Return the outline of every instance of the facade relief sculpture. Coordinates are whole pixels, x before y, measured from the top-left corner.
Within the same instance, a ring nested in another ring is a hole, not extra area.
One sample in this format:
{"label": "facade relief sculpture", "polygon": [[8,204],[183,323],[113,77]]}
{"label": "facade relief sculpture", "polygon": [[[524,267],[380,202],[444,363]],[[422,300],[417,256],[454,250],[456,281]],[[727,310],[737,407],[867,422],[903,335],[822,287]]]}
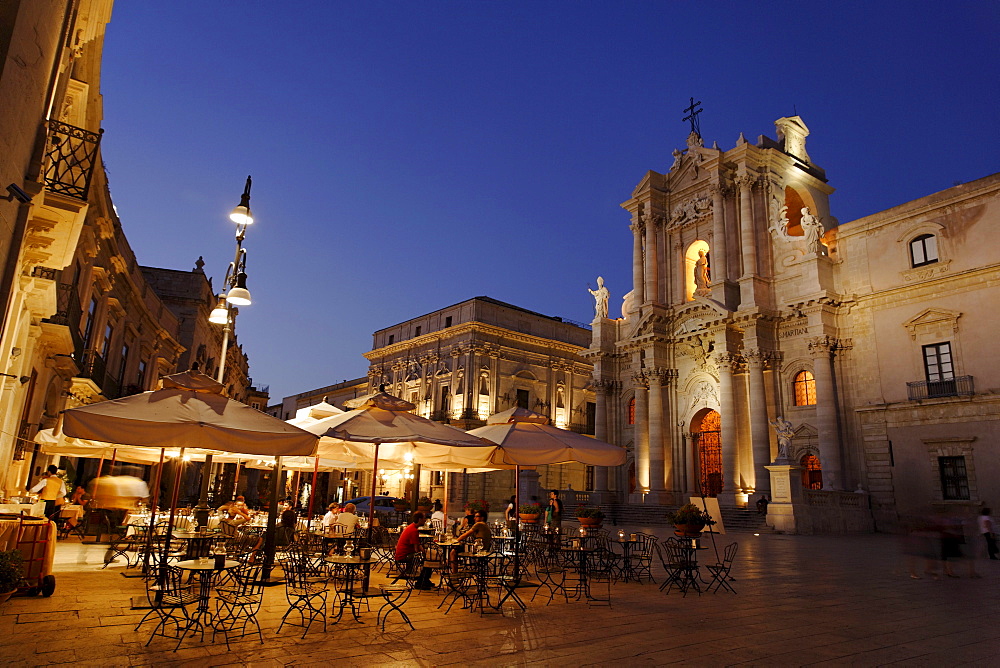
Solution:
{"label": "facade relief sculpture", "polygon": [[670,225],[681,225],[701,219],[711,215],[713,207],[713,200],[709,197],[699,197],[675,206],[671,214],[670,221]]}

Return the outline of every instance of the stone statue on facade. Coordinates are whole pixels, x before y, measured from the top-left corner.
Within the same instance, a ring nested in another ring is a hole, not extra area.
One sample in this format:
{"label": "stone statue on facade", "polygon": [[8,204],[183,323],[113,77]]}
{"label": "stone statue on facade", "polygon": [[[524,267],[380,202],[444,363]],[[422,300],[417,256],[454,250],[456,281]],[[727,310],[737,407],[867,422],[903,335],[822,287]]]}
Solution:
{"label": "stone statue on facade", "polygon": [[634,289],[625,294],[623,298],[622,311],[622,318],[627,320],[629,316],[635,313],[639,309],[635,303],[634,294]]}
{"label": "stone statue on facade", "polygon": [[791,440],[794,436],[794,429],[791,423],[782,416],[778,416],[773,420],[768,421],[775,430],[778,442],[778,452],[774,463],[785,463],[790,461]]}
{"label": "stone statue on facade", "polygon": [[710,281],[710,270],[707,257],[704,250],[698,250],[698,259],[695,263],[694,272],[694,281],[695,285],[694,296],[711,296],[711,291],[709,287]]}
{"label": "stone statue on facade", "polygon": [[803,231],[807,252],[813,252],[820,253],[822,249],[820,240],[824,232],[823,224],[819,218],[810,213],[809,207],[803,207],[801,210],[801,219],[800,223]]}
{"label": "stone statue on facade", "polygon": [[595,321],[608,318],[608,307],[609,291],[604,285],[604,278],[598,275],[597,280],[598,290],[593,290],[588,287],[588,291],[591,293],[595,300]]}

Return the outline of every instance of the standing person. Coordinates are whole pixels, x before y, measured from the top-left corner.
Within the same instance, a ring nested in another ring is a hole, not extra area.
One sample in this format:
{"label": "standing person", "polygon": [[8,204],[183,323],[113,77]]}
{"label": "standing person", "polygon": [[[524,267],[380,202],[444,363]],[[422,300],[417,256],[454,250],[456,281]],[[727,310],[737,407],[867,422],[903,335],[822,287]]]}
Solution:
{"label": "standing person", "polygon": [[[427,520],[423,512],[418,511],[412,515],[410,524],[401,532],[397,542],[395,553],[395,561],[402,567],[400,572],[407,573],[412,569],[415,556],[423,552],[419,536],[419,528]],[[431,568],[423,567],[414,586],[415,589],[430,589],[432,586],[430,582]]]}
{"label": "standing person", "polygon": [[65,483],[58,475],[58,468],[54,465],[50,464],[39,482],[28,491],[32,493],[38,493],[45,504],[44,515],[49,519],[57,519],[60,511],[59,506],[67,494]]}
{"label": "standing person", "polygon": [[511,496],[505,510],[505,518],[508,530],[513,534],[517,527],[518,519],[518,512],[516,498],[515,496]]}
{"label": "standing person", "polygon": [[997,560],[998,550],[994,533],[994,523],[991,514],[991,509],[983,507],[977,519],[978,532],[984,537],[985,542],[989,559],[993,560]]}
{"label": "standing person", "polygon": [[549,502],[546,511],[546,523],[558,533],[561,529],[563,505],[561,501],[558,497],[558,492],[552,489],[549,493]]}

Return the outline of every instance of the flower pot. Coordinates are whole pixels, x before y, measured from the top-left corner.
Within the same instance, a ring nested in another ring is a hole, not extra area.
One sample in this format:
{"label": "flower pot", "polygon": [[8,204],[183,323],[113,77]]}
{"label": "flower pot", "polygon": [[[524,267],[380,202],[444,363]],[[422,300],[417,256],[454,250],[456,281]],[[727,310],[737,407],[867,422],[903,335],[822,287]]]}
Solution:
{"label": "flower pot", "polygon": [[431,511],[433,506],[431,505],[417,505],[417,509],[418,511],[427,512]]}
{"label": "flower pot", "polygon": [[676,535],[686,537],[696,537],[700,536],[705,524],[675,524],[674,526]]}
{"label": "flower pot", "polygon": [[602,522],[602,518],[584,517],[578,517],[581,526],[590,527],[596,527],[600,526]]}
{"label": "flower pot", "polygon": [[527,514],[519,513],[519,518],[522,523],[529,524],[537,524],[539,520],[540,514]]}
{"label": "flower pot", "polygon": [[396,512],[406,512],[408,509],[406,505],[400,504],[394,504],[394,508]]}

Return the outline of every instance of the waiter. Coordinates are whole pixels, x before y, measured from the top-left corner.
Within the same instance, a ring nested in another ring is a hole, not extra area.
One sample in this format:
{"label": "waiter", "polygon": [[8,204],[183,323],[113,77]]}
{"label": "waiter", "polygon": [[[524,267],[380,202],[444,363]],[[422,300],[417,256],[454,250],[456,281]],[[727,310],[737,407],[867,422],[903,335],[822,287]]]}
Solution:
{"label": "waiter", "polygon": [[55,465],[50,464],[42,478],[34,487],[29,490],[32,493],[40,493],[40,498],[45,502],[45,508],[44,513],[47,518],[51,519],[60,512],[57,501],[65,498],[67,491],[64,481],[57,475],[58,469]]}

